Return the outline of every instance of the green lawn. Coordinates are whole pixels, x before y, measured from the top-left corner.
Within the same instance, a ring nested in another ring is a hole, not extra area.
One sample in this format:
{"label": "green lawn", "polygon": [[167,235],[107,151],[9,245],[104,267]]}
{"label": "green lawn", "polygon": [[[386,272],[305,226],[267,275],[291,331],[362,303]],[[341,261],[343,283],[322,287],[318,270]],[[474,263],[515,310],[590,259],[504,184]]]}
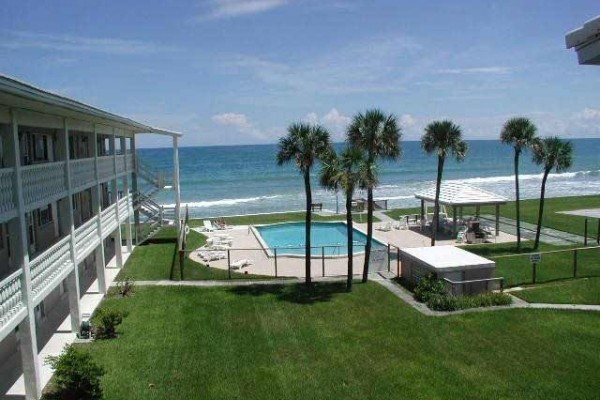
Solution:
{"label": "green lawn", "polygon": [[[177,232],[175,227],[166,227],[151,239],[140,246],[136,247],[124,266],[123,270],[119,272],[117,279],[128,277],[134,280],[159,280],[170,279],[179,280],[181,275],[179,265],[177,246]],[[186,257],[184,264],[184,280],[221,280],[228,279],[228,271],[220,269],[207,267]],[[205,243],[206,237],[194,231],[189,231],[187,249],[197,249]],[[232,278],[254,279],[258,278],[262,279],[270,277],[232,272]]]}
{"label": "green lawn", "polygon": [[[583,236],[584,232],[584,222],[585,218],[571,215],[556,213],[559,211],[570,211],[579,209],[594,208],[600,207],[600,195],[591,195],[589,196],[580,196],[548,198],[545,201],[543,222],[543,226],[576,234]],[[521,201],[521,211],[522,221],[537,224],[539,205],[539,199],[529,199]],[[500,207],[501,216],[512,219],[516,219],[515,202],[512,201]],[[396,219],[400,215],[416,213],[420,213],[420,208],[408,208],[406,209],[396,209],[385,212],[388,215]],[[589,219],[588,238],[596,238],[598,226],[598,221]],[[481,207],[481,214],[495,214],[495,207]],[[473,215],[475,212],[475,207],[464,207],[464,215]],[[451,215],[453,210],[447,207],[447,212]]]}
{"label": "green lawn", "polygon": [[[505,286],[512,286],[532,283],[533,275],[533,269],[529,259],[529,254],[532,250],[530,242],[523,242],[522,254],[506,257],[508,255],[516,253],[516,245],[511,243],[476,245],[462,246],[466,250],[496,261],[496,276],[505,277]],[[574,277],[574,253],[569,250],[575,246],[554,246],[542,243],[539,250],[542,254],[542,259],[537,267],[536,276],[536,282],[546,282],[564,279],[570,279]],[[577,251],[577,277],[583,277],[600,276],[600,248],[590,248]],[[546,251],[567,250],[555,253],[545,253]]]}
{"label": "green lawn", "polygon": [[542,285],[517,292],[512,293],[528,302],[535,303],[583,304],[600,305],[600,278],[583,278],[581,279],[573,280]]}
{"label": "green lawn", "polygon": [[376,283],[357,284],[353,293],[345,293],[343,284],[318,284],[313,293],[306,293],[302,285],[203,289],[186,287],[168,288],[138,288],[132,298],[108,298],[102,306],[128,311],[117,339],[82,345],[108,371],[102,381],[106,400],[129,399],[426,399],[592,399],[600,392],[600,380],[596,379],[600,363],[600,313],[542,310],[509,310],[436,318],[423,316]]}
{"label": "green lawn", "polygon": [[[266,224],[286,222],[301,221],[305,220],[305,212],[288,212],[286,213],[280,213],[264,214],[237,216],[224,218],[228,225],[249,225]],[[315,214],[312,215],[314,221],[345,221],[346,217],[344,213],[340,214],[324,216]],[[203,219],[191,219],[188,224],[191,227],[203,227]],[[366,214],[362,212],[362,215],[357,214],[353,214],[354,222],[366,221]],[[374,222],[380,222],[380,220],[374,216]]]}

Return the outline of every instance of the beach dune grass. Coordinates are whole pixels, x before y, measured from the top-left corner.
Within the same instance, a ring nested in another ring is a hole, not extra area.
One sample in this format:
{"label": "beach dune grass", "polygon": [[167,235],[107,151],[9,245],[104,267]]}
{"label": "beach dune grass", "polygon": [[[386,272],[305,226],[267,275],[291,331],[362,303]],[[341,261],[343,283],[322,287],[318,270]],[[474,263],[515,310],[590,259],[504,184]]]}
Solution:
{"label": "beach dune grass", "polygon": [[600,277],[584,278],[541,285],[521,291],[511,293],[530,303],[578,304],[600,305]]}
{"label": "beach dune grass", "polygon": [[[136,247],[123,268],[118,274],[117,279],[129,278],[135,280],[181,280],[177,247],[177,230],[173,227],[165,227],[152,238],[140,246]],[[185,257],[183,275],[183,280],[224,280],[229,278],[228,271],[216,268],[210,268]],[[194,250],[205,244],[206,236],[190,230],[187,245],[188,250]],[[235,279],[253,279],[272,278],[264,276],[232,272],[231,276]]]}
{"label": "beach dune grass", "polygon": [[544,310],[509,310],[435,318],[423,316],[376,283],[356,284],[353,293],[345,293],[344,283],[318,284],[310,294],[301,285],[231,288],[155,287],[139,288],[132,298],[107,298],[102,306],[129,312],[115,340],[99,341],[83,346],[108,371],[102,382],[106,399],[175,399],[190,398],[239,399],[461,399],[594,399],[600,390],[600,380],[596,379],[600,361],[600,314]]}

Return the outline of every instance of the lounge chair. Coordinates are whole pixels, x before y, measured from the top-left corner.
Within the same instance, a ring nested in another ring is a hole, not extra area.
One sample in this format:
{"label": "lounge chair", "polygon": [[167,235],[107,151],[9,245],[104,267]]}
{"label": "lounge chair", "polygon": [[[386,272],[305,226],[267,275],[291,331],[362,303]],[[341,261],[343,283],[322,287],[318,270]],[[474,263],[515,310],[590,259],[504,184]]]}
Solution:
{"label": "lounge chair", "polygon": [[230,264],[233,270],[234,269],[240,269],[242,268],[253,264],[253,261],[249,259],[240,259],[235,261]]}
{"label": "lounge chair", "polygon": [[385,225],[381,225],[376,227],[375,229],[381,231],[389,232],[392,228],[392,224],[391,222],[387,222]]}
{"label": "lounge chair", "polygon": [[407,230],[408,228],[407,217],[405,216],[400,216],[398,221],[395,223],[393,227],[398,230]]}
{"label": "lounge chair", "polygon": [[200,256],[203,261],[208,262],[222,259],[226,258],[226,254],[221,251],[199,251],[198,254]]}
{"label": "lounge chair", "polygon": [[205,231],[212,232],[215,230],[210,220],[203,220],[203,224]]}

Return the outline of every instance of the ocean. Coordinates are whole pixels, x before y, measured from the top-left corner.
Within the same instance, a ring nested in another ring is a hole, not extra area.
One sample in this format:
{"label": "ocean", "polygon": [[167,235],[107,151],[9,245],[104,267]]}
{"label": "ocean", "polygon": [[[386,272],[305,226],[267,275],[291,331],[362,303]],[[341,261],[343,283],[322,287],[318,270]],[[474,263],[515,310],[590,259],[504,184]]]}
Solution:
{"label": "ocean", "polygon": [[[281,167],[276,165],[275,158],[277,145],[259,145],[200,147],[180,147],[180,177],[182,203],[188,203],[191,215],[197,218],[297,210],[303,209],[305,201],[303,179],[293,165]],[[469,141],[469,152],[466,159],[460,163],[450,159],[445,163],[443,180],[466,183],[514,199],[513,149],[494,140],[484,141]],[[397,162],[382,162],[379,168],[380,184],[374,193],[376,198],[387,198],[390,208],[418,206],[418,202],[414,197],[414,193],[434,184],[437,170],[437,157],[424,154],[418,141],[402,141],[403,155]],[[547,197],[593,194],[600,194],[600,139],[571,139],[574,146],[574,163],[569,171],[562,173],[551,173],[547,185]],[[542,169],[531,161],[531,154],[526,152],[521,157],[520,170],[521,198],[535,198],[539,196]],[[168,148],[139,149],[139,156],[153,168],[172,174],[172,149]],[[337,206],[343,213],[343,196],[326,190],[318,185],[318,166],[313,173],[313,202],[323,202],[324,208],[335,211]],[[159,203],[170,206],[174,203],[173,191],[162,191],[158,198]],[[366,193],[357,192],[355,197],[366,197]],[[336,144],[336,148],[342,148],[344,144]]]}

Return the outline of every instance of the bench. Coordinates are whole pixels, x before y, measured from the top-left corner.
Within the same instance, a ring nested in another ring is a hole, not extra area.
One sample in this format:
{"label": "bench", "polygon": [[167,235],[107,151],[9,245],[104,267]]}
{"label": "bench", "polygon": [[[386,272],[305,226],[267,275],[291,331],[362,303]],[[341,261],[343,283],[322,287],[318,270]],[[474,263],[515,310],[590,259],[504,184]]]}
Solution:
{"label": "bench", "polygon": [[322,203],[312,203],[311,206],[311,210],[314,211],[319,210],[317,211],[322,211],[322,207],[323,207]]}

